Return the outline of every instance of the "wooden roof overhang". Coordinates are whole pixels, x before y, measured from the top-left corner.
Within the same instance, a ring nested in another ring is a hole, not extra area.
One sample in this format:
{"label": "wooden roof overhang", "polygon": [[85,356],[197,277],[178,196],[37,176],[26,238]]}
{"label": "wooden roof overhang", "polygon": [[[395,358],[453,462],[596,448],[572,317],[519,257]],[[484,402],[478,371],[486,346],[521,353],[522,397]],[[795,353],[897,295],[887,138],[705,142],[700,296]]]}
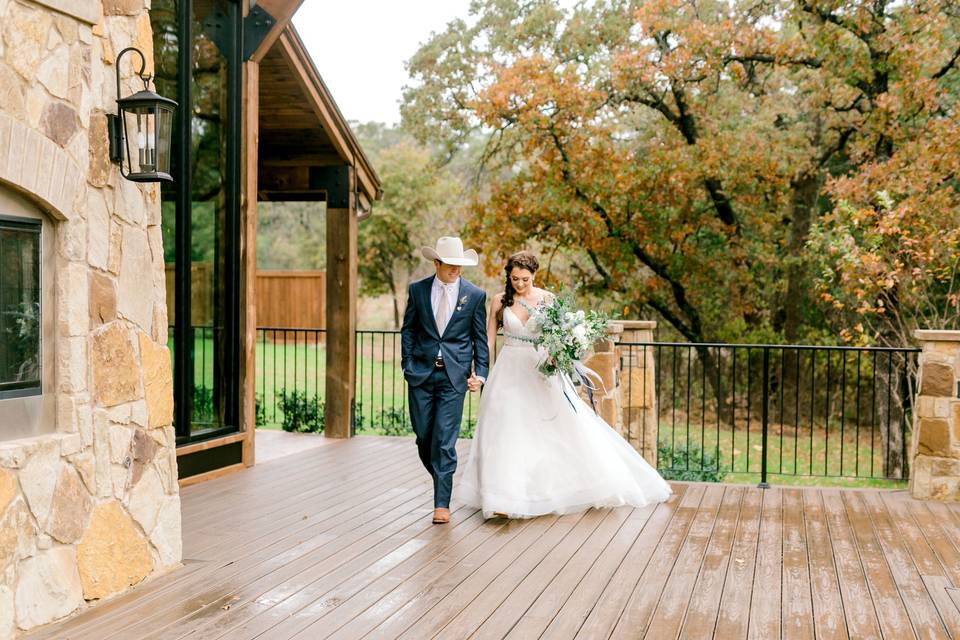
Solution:
{"label": "wooden roof overhang", "polygon": [[373,202],[382,198],[381,182],[323,81],[292,23],[287,23],[260,60],[259,68],[259,144],[257,189],[259,201],[297,200],[302,201],[326,200],[327,193],[324,181],[329,179],[330,168],[348,166],[354,168],[356,204],[360,216],[370,213]]}

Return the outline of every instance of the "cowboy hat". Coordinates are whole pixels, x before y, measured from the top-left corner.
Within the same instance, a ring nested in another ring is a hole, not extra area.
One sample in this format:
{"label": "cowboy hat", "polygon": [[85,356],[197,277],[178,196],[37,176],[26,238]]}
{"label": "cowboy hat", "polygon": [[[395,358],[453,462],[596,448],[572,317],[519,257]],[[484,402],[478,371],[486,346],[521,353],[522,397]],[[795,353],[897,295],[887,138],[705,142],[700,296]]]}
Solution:
{"label": "cowboy hat", "polygon": [[448,265],[463,266],[474,266],[478,264],[478,255],[476,251],[472,249],[464,250],[462,240],[457,237],[442,237],[437,240],[435,248],[426,247],[422,247],[421,251],[424,257],[431,260],[438,260]]}

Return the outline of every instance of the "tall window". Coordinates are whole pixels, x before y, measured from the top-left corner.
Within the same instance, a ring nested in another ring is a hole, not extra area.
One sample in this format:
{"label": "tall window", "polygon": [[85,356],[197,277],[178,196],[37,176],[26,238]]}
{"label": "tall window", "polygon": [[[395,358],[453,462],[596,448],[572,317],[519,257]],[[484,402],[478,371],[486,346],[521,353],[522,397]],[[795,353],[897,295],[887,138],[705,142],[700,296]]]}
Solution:
{"label": "tall window", "polygon": [[40,250],[41,226],[40,221],[0,219],[0,399],[37,395],[41,393],[41,287]]}
{"label": "tall window", "polygon": [[150,13],[153,30],[157,89],[180,103],[174,144],[173,167],[174,182],[162,186],[162,221],[167,279],[167,301],[175,383],[175,423],[178,445],[238,430],[239,348],[239,250],[240,100],[242,29],[240,3],[227,0],[153,0]]}

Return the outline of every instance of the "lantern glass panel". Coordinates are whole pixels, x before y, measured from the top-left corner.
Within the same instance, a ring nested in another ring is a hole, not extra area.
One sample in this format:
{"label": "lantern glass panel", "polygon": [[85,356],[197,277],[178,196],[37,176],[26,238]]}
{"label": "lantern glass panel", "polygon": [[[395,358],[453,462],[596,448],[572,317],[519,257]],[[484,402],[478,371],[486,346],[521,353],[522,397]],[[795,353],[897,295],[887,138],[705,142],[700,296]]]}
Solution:
{"label": "lantern glass panel", "polygon": [[125,131],[124,152],[127,157],[128,167],[128,172],[132,177],[138,174],[153,174],[156,170],[157,161],[156,112],[156,105],[142,106],[137,105],[123,108],[122,113]]}
{"label": "lantern glass panel", "polygon": [[173,128],[174,110],[163,105],[159,105],[157,113],[156,128],[157,139],[156,144],[156,170],[161,173],[170,174],[171,158],[171,147]]}

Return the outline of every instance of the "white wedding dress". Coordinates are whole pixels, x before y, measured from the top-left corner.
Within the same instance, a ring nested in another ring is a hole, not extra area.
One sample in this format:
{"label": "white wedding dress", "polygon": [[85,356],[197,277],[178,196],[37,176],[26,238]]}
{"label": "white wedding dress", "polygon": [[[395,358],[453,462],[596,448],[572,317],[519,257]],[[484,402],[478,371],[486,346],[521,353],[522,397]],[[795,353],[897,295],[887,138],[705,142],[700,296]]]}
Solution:
{"label": "white wedding dress", "polygon": [[504,345],[485,384],[480,403],[477,427],[463,475],[454,485],[454,496],[466,505],[481,509],[486,518],[502,513],[513,519],[576,512],[592,507],[641,506],[666,500],[671,494],[670,488],[653,467],[571,390],[564,394],[560,378],[543,376],[537,369],[544,354],[533,345],[535,327],[524,325],[509,306],[503,312]]}

